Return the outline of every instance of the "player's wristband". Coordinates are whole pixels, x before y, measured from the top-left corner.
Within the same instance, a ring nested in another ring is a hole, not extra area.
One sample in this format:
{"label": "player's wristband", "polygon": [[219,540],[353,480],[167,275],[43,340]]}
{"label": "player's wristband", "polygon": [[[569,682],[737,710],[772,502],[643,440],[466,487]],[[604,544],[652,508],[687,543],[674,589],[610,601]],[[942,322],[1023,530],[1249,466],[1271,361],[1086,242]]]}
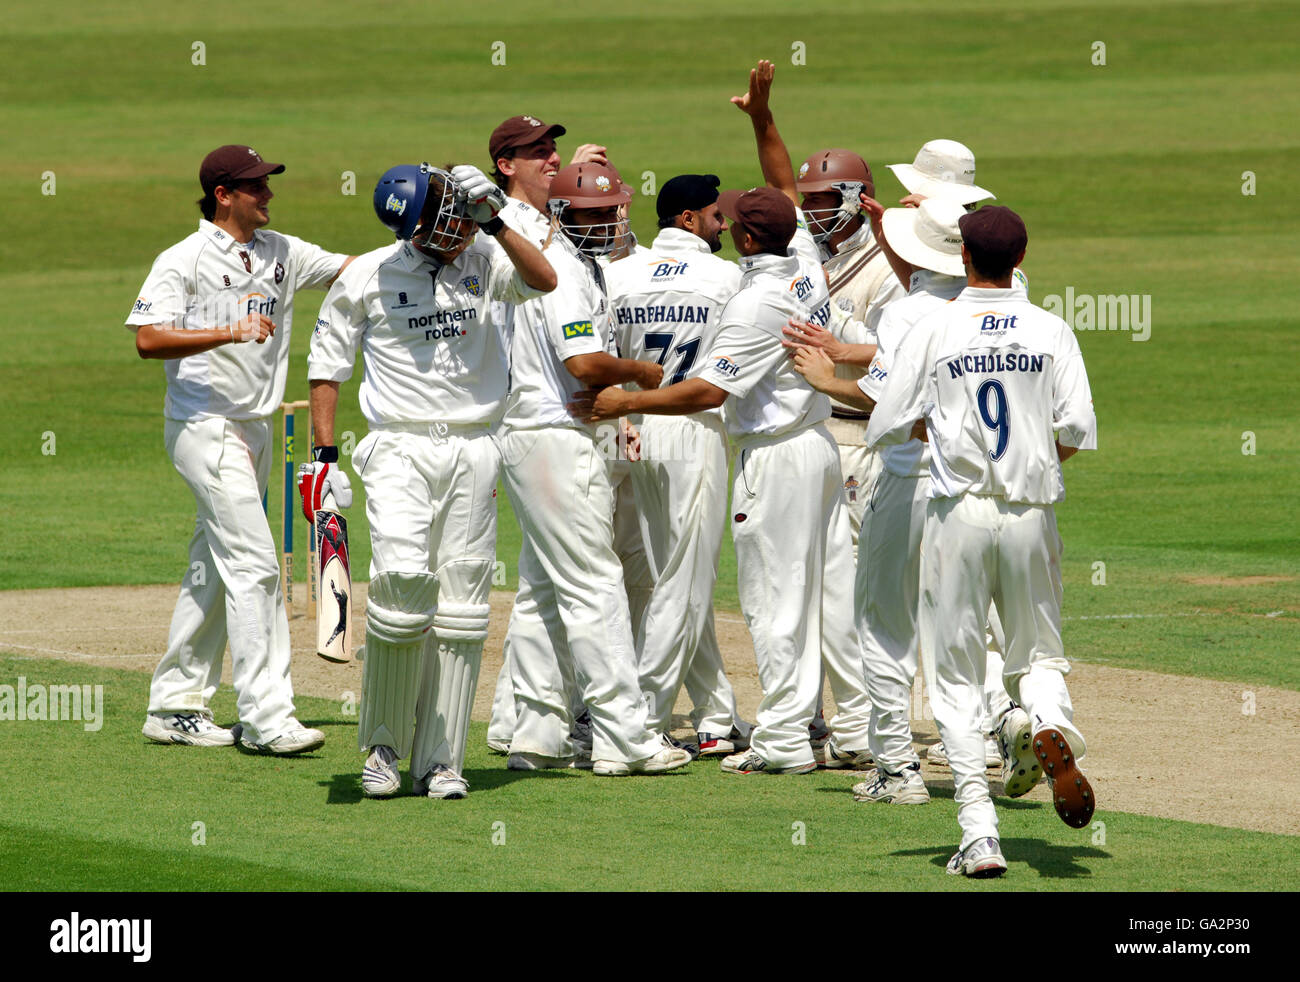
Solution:
{"label": "player's wristband", "polygon": [[493,218],[488,221],[478,223],[478,227],[487,234],[494,237],[500,233],[504,227],[504,221],[495,215]]}
{"label": "player's wristband", "polygon": [[313,461],[325,463],[337,463],[339,459],[339,454],[337,446],[332,445],[328,446],[314,446],[312,452],[312,457]]}

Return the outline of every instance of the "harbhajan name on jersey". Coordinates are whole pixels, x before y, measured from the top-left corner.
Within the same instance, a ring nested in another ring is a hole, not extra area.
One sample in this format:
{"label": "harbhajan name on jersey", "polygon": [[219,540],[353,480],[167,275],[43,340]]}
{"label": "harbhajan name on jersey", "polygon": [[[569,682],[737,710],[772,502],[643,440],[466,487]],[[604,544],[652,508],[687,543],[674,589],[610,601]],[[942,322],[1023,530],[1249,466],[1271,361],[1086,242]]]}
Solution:
{"label": "harbhajan name on jersey", "polygon": [[1043,371],[1044,355],[1009,352],[995,352],[981,355],[961,355],[946,361],[951,378],[955,379],[966,374],[1005,372],[1038,373]]}
{"label": "harbhajan name on jersey", "polygon": [[653,305],[645,307],[621,307],[614,310],[617,325],[685,323],[707,323],[709,308],[703,305]]}

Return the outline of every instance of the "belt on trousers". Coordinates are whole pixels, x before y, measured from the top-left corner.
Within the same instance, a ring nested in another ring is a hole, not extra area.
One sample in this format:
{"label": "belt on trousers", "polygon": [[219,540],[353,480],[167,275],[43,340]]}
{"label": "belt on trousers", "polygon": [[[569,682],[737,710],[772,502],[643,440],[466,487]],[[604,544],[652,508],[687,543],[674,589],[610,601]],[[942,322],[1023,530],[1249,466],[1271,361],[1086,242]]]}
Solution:
{"label": "belt on trousers", "polygon": [[489,433],[489,424],[485,422],[467,423],[452,423],[436,421],[426,422],[393,422],[371,425],[370,430],[374,431],[414,433],[436,438],[452,435],[472,435]]}
{"label": "belt on trousers", "polygon": [[870,417],[870,413],[853,409],[843,408],[833,404],[830,412],[833,417],[838,419],[867,421]]}

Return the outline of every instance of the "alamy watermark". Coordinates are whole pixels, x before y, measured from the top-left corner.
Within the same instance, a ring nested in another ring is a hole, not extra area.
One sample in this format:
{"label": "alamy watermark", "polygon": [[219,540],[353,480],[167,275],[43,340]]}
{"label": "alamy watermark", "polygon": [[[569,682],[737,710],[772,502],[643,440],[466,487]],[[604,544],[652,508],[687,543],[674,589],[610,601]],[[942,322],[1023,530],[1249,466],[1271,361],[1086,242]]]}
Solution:
{"label": "alamy watermark", "polygon": [[1102,295],[1076,294],[1073,287],[1067,287],[1064,298],[1055,294],[1044,295],[1041,304],[1043,309],[1060,317],[1075,331],[1131,331],[1133,341],[1147,341],[1151,333],[1152,296],[1148,294],[1136,295]]}
{"label": "alamy watermark", "polygon": [[104,719],[103,708],[103,685],[45,685],[38,683],[29,685],[25,676],[19,676],[16,685],[0,684],[0,722],[35,721],[81,721],[85,731],[96,732],[102,728]]}
{"label": "alamy watermark", "polygon": [[131,955],[133,962],[143,963],[151,960],[152,920],[147,918],[82,918],[79,911],[73,911],[68,918],[59,918],[52,921],[49,929],[51,933],[49,949],[54,954],[118,953]]}

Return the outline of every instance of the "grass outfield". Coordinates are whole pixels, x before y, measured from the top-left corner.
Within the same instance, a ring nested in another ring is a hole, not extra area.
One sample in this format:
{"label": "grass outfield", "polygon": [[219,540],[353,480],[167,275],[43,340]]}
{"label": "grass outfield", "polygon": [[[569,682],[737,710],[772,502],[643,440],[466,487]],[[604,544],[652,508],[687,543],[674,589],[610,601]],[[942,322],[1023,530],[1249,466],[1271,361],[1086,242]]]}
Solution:
{"label": "grass outfield", "polygon": [[[484,159],[487,133],[503,117],[523,109],[569,126],[562,148],[603,141],[628,177],[712,169],[733,185],[757,180],[748,120],[727,103],[759,55],[778,61],[774,108],[796,161],[824,144],[853,146],[872,162],[883,201],[902,193],[884,163],[909,160],[922,141],[942,134],[976,148],[979,180],[1024,214],[1032,235],[1026,265],[1034,299],[1066,291],[1152,296],[1151,339],[1136,344],[1126,332],[1080,332],[1100,423],[1100,451],[1070,461],[1061,519],[1069,618],[1067,643],[1078,658],[1300,688],[1300,629],[1294,580],[1239,582],[1242,577],[1294,577],[1300,549],[1293,512],[1297,427],[1294,256],[1300,248],[1300,198],[1290,192],[1300,98],[1292,60],[1300,13],[1293,3],[1042,3],[1011,14],[972,2],[931,2],[846,23],[839,3],[801,4],[797,20],[776,0],[701,11],[574,3],[561,10],[517,2],[457,13],[458,30],[435,29],[436,8],[411,2],[385,5],[385,21],[349,2],[315,3],[309,22],[294,4],[263,4],[255,24],[212,25],[206,12],[153,1],[124,12],[82,3],[78,15],[48,19],[34,9],[13,11],[0,50],[8,69],[0,86],[0,123],[10,138],[0,164],[0,205],[11,233],[1,241],[0,428],[12,438],[0,480],[0,504],[11,517],[0,565],[0,588],[172,582],[182,573],[193,502],[162,451],[162,366],[139,362],[121,325],[154,256],[194,228],[194,171],[204,152],[222,141],[248,141],[290,168],[276,180],[272,227],[356,253],[385,241],[368,203],[374,177],[399,159]],[[304,398],[307,333],[321,293],[300,295],[288,398]],[[499,554],[512,585],[519,536],[503,497]],[[361,502],[352,511],[354,566],[362,576],[370,557]],[[717,604],[736,606],[734,557],[724,545]],[[353,383],[345,388],[338,429],[364,434]],[[652,198],[634,203],[634,224],[644,242],[652,236]],[[279,468],[271,477],[272,524],[279,536]],[[356,196],[340,194],[342,172],[356,174]],[[506,43],[506,65],[491,64],[493,40]],[[54,172],[57,194],[40,194],[43,172]],[[1107,43],[1105,66],[1092,64],[1095,40]],[[1257,194],[1242,195],[1243,172],[1255,174]],[[806,65],[791,65],[795,42],[806,44]],[[437,45],[412,45],[424,24]],[[200,39],[207,64],[190,63]]]}
{"label": "grass outfield", "polygon": [[[8,890],[168,890],[200,882],[205,890],[769,890],[1118,890],[1239,891],[1279,889],[1300,860],[1300,839],[1099,810],[1104,829],[1070,830],[1043,804],[997,799],[1008,874],[979,885],[945,874],[943,866],[957,845],[955,804],[939,797],[926,807],[856,805],[847,790],[859,776],[821,772],[805,777],[736,777],[700,761],[678,774],[621,780],[574,773],[514,774],[485,749],[482,723],[471,728],[466,774],[473,791],[463,802],[437,802],[408,796],[382,802],[360,797],[360,756],[354,745],[354,721],[334,702],[299,698],[299,717],[330,735],[322,752],[296,759],[257,758],[226,749],[199,750],[150,744],[139,733],[148,676],[63,662],[0,658],[0,678],[26,677],[29,684],[101,684],[107,709],[102,730],[87,733],[79,722],[0,722],[0,775],[7,797],[0,821],[0,864]],[[42,760],[59,762],[31,781],[32,741],[39,740]],[[226,690],[214,701],[217,720],[233,719],[233,700]]]}
{"label": "grass outfield", "polygon": [[[631,182],[708,170],[741,187],[759,180],[748,121],[728,103],[759,56],[778,62],[774,109],[796,162],[823,146],[851,146],[872,163],[882,201],[903,192],[884,164],[911,160],[922,141],[943,136],[963,140],[978,154],[978,181],[1026,217],[1032,298],[1067,292],[1151,296],[1150,337],[1080,331],[1099,420],[1100,450],[1067,463],[1068,500],[1061,506],[1067,649],[1077,660],[1300,689],[1295,464],[1300,447],[1294,256],[1300,253],[1300,198],[1293,191],[1300,95],[1294,62],[1300,19],[1297,4],[1046,0],[1015,12],[980,0],[930,0],[851,18],[840,0],[632,6],[577,0],[562,7],[511,0],[453,12],[429,3],[275,2],[215,22],[208,8],[146,0],[123,7],[76,0],[53,17],[35,4],[7,11],[0,90],[0,203],[6,234],[0,238],[0,432],[7,434],[0,498],[6,522],[0,589],[178,582],[194,506],[162,449],[163,368],[138,361],[122,323],[156,254],[194,230],[197,162],[218,143],[247,142],[289,169],[273,181],[272,227],[351,253],[386,241],[368,203],[375,177],[396,161],[459,159],[486,166],[486,136],[503,117],[526,111],[569,127],[560,149],[600,141]],[[952,889],[941,867],[957,843],[952,800],[915,810],[854,807],[842,775],[739,780],[705,764],[660,779],[604,782],[588,775],[512,776],[472,733],[467,802],[359,801],[353,727],[335,704],[301,699],[303,720],[324,724],[331,739],[322,755],[284,762],[145,745],[139,734],[146,676],[0,656],[0,678],[104,683],[110,719],[98,734],[71,723],[0,723],[0,869],[12,889],[169,889],[199,881],[215,889],[452,888]],[[1274,890],[1299,857],[1297,839],[1105,812],[1106,844],[1066,828],[1043,805],[1002,802],[1009,875],[986,889]],[[299,295],[288,398],[305,398],[308,330],[323,294]],[[503,497],[499,553],[512,584],[519,536]],[[357,576],[370,560],[362,500],[350,513]],[[354,383],[345,387],[337,428],[364,434]],[[736,606],[734,556],[724,544],[717,606]],[[643,242],[652,237],[653,198],[637,198],[632,221]],[[280,468],[272,468],[271,525],[279,537]],[[234,719],[228,690],[215,701],[219,720]],[[205,822],[207,845],[191,845],[193,822]],[[805,823],[807,846],[792,845],[793,822]],[[504,822],[506,844],[491,846],[492,823]],[[506,65],[491,64],[496,40],[506,43]],[[345,172],[355,174],[356,196],[340,193]],[[1095,41],[1106,43],[1106,65],[1093,65]],[[37,744],[42,779],[29,779]]]}

